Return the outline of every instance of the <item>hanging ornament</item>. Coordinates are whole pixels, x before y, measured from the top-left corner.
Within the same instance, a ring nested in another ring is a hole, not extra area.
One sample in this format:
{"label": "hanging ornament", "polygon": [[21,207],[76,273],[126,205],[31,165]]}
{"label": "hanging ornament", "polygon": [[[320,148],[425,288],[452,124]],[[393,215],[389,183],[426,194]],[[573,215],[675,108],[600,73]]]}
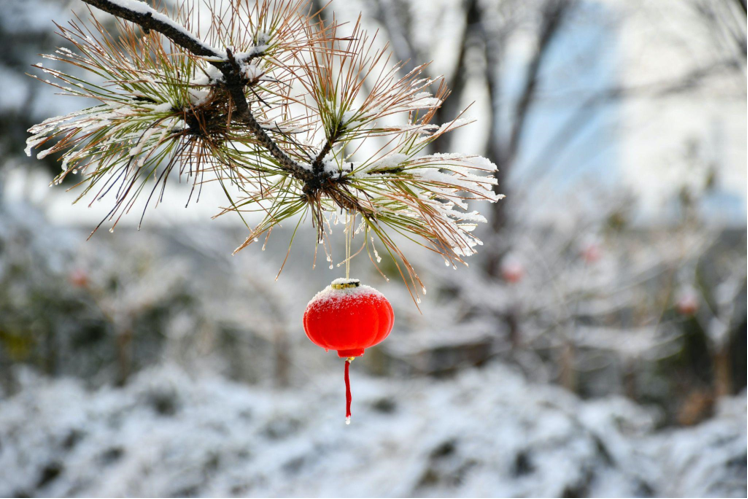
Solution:
{"label": "hanging ornament", "polygon": [[378,291],[368,286],[362,285],[358,279],[342,278],[334,281],[311,300],[306,309],[303,320],[305,332],[312,342],[326,350],[335,350],[340,358],[346,358],[344,374],[346,389],[346,424],[350,424],[351,408],[351,396],[349,376],[349,366],[354,359],[363,355],[365,350],[381,342],[389,335],[394,323],[394,312],[388,300]]}

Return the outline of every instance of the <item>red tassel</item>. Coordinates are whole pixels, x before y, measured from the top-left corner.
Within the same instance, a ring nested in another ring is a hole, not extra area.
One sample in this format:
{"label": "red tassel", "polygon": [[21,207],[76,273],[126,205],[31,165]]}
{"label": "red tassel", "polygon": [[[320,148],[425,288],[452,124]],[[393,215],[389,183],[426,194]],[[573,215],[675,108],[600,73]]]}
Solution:
{"label": "red tassel", "polygon": [[350,364],[352,359],[346,359],[345,366],[344,377],[346,388],[346,424],[350,424],[351,412],[351,405],[352,397],[350,388],[349,371]]}

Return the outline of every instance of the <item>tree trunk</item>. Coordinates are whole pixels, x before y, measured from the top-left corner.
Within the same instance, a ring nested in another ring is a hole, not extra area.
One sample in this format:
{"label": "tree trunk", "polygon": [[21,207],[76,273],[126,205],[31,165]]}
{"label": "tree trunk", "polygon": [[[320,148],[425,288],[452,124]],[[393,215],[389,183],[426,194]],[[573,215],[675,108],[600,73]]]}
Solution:
{"label": "tree trunk", "polygon": [[729,347],[721,347],[713,354],[714,384],[715,395],[717,399],[727,396],[732,395],[732,390],[731,367]]}

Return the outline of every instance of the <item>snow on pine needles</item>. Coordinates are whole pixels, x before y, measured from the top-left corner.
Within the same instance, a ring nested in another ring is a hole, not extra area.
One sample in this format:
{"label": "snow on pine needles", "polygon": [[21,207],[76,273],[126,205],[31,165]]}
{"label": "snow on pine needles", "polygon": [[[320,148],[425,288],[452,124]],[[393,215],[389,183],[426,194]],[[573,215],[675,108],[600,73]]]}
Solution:
{"label": "snow on pine needles", "polygon": [[[466,154],[430,154],[435,139],[470,122],[459,116],[443,125],[433,122],[449,92],[441,78],[426,76],[427,64],[402,75],[403,64],[391,62],[391,53],[361,27],[361,18],[353,26],[312,17],[308,1],[231,2],[231,6],[182,4],[173,18],[135,1],[100,0],[87,2],[119,17],[115,35],[92,16],[92,26],[74,22],[58,31],[74,50],[63,48],[46,58],[78,68],[71,73],[36,65],[57,80],[52,83],[66,94],[96,100],[98,104],[66,116],[49,119],[30,129],[27,152],[40,148],[39,158],[58,152],[63,170],[54,182],[60,184],[69,174],[80,174],[81,198],[89,194],[96,200],[114,195],[114,206],[104,221],[115,225],[145,195],[145,209],[162,201],[169,176],[186,177],[193,185],[188,201],[197,200],[203,187],[219,188],[226,196],[226,205],[217,207],[217,214],[238,213],[251,231],[238,251],[290,220],[311,221],[317,231],[317,241],[330,256],[330,221],[341,212],[360,218],[361,246],[379,270],[379,255],[369,242],[378,238],[415,299],[424,285],[397,241],[410,239],[442,256],[450,267],[463,262],[481,243],[472,232],[485,218],[467,206],[470,201],[497,202],[502,196],[496,193],[495,164]],[[200,32],[200,9],[207,9],[211,23]],[[246,213],[260,213],[261,221],[250,226]]]}

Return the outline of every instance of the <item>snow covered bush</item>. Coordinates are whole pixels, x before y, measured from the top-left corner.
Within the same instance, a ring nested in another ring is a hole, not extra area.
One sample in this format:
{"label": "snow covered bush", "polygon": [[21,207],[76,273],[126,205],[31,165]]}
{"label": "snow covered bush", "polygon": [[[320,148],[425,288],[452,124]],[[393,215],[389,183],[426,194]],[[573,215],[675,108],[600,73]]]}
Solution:
{"label": "snow covered bush", "polygon": [[107,237],[86,242],[82,231],[52,225],[30,205],[0,205],[0,383],[11,392],[14,388],[13,366],[27,364],[50,376],[76,376],[93,385],[126,382],[129,376],[164,359],[184,365],[209,365],[225,376],[246,382],[271,379],[280,386],[301,375],[290,368],[297,344],[307,339],[298,333],[298,317],[287,312],[294,304],[302,305],[299,297],[314,289],[305,287],[298,293],[289,290],[283,282],[272,282],[277,269],[251,252],[234,258],[229,255],[235,233],[227,234],[210,227],[173,231],[167,234],[146,230],[131,242],[127,229]]}
{"label": "snow covered bush", "polygon": [[357,376],[357,402],[365,407],[353,426],[344,426],[329,405],[343,404],[336,382],[322,377],[317,390],[288,390],[282,397],[274,390],[239,385],[207,373],[166,366],[142,372],[125,388],[105,388],[89,392],[78,382],[69,379],[49,380],[24,372],[22,393],[0,401],[0,496],[308,496],[315,497],[390,496],[543,497],[627,496],[745,496],[746,395],[724,400],[724,410],[713,420],[694,428],[655,433],[656,415],[620,397],[584,402],[560,388],[530,384],[514,371],[495,365],[440,382],[417,379],[396,383]]}
{"label": "snow covered bush", "polygon": [[52,226],[31,206],[0,206],[0,361],[3,383],[12,385],[11,366],[15,363],[29,364],[50,375],[75,375],[104,382],[112,380],[125,381],[130,372],[155,362],[164,343],[163,330],[185,309],[196,312],[196,293],[186,284],[183,258],[163,258],[162,240],[147,238],[129,246],[126,252],[106,242],[94,245],[81,244],[81,232]]}

